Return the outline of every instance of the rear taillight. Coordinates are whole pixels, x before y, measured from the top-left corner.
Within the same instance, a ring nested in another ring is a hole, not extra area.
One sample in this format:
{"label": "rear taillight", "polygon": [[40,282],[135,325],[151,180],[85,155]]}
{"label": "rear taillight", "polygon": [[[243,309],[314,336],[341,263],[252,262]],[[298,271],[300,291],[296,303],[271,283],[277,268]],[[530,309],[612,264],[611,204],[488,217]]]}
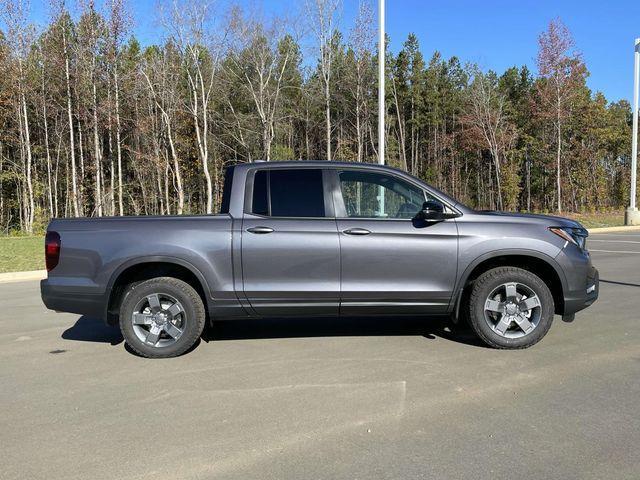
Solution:
{"label": "rear taillight", "polygon": [[57,232],[53,231],[48,231],[45,238],[45,259],[47,271],[50,271],[54,269],[58,263],[60,254],[61,244],[60,236]]}

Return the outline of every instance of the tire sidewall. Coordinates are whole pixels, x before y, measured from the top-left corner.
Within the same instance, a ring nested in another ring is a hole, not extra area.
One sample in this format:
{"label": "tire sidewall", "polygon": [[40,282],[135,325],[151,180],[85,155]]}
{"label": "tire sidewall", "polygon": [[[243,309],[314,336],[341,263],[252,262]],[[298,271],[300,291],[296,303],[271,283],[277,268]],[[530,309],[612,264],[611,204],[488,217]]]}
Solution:
{"label": "tire sidewall", "polygon": [[[124,338],[129,346],[136,352],[145,357],[172,357],[180,355],[190,349],[198,339],[202,331],[204,312],[201,299],[192,287],[184,282],[174,279],[157,278],[145,281],[131,286],[125,295],[121,305],[119,323]],[[179,301],[183,308],[186,322],[181,337],[174,343],[165,347],[154,347],[146,344],[138,338],[133,328],[131,318],[135,308],[142,298],[154,293],[169,295]]]}
{"label": "tire sidewall", "polygon": [[[478,335],[486,342],[492,346],[503,348],[525,348],[539,342],[547,333],[553,321],[555,307],[552,294],[546,284],[536,275],[529,271],[513,267],[507,267],[493,269],[480,276],[474,286],[471,298],[470,311],[470,322]],[[540,300],[541,304],[541,315],[539,323],[531,333],[519,338],[509,338],[498,335],[487,323],[484,314],[484,308],[485,302],[491,292],[501,285],[508,282],[516,282],[524,285],[533,290]]]}

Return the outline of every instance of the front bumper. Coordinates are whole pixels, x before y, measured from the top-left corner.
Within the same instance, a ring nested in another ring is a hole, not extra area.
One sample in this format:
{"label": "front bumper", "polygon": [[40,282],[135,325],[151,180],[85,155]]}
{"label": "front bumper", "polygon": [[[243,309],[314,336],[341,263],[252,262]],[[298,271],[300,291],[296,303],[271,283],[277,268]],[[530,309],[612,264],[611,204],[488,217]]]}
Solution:
{"label": "front bumper", "polygon": [[592,304],[597,300],[599,293],[599,271],[591,265],[588,271],[582,288],[565,293],[563,315],[571,315],[586,308]]}

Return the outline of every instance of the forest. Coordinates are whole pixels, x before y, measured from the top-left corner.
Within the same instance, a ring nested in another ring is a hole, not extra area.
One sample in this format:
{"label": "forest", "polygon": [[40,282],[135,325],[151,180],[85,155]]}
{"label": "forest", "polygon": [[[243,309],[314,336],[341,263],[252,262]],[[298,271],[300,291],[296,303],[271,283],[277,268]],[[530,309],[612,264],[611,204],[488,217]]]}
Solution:
{"label": "forest", "polygon": [[[55,0],[49,5],[46,25],[31,24],[27,3],[22,0],[2,0],[0,43],[0,209],[0,233],[41,233],[51,217],[215,213],[219,207],[224,168],[238,162],[309,159],[378,162],[377,127],[377,28],[373,1],[360,0],[356,18],[344,20],[341,0],[303,0],[293,3],[289,17],[258,14],[227,1],[159,1],[154,43],[144,45],[133,35],[135,19],[124,0],[84,1],[71,6]],[[409,172],[475,208],[559,213],[619,209],[628,203],[630,162],[631,112],[628,100],[613,101],[587,87],[588,68],[563,20],[554,18],[536,40],[535,72],[523,65],[496,72],[435,52],[424,52],[415,35],[409,34],[397,51],[386,49],[386,163]]]}

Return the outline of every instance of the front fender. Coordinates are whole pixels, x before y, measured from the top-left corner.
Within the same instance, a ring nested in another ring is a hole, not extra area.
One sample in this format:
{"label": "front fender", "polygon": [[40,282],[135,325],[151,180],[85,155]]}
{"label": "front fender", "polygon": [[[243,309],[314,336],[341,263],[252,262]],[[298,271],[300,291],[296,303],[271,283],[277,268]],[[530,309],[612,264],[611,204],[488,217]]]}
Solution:
{"label": "front fender", "polygon": [[563,292],[567,292],[568,284],[567,279],[564,271],[555,259],[555,258],[536,250],[516,248],[505,248],[487,252],[475,258],[467,263],[457,281],[454,291],[455,292],[449,307],[449,312],[455,312],[456,316],[458,315],[463,290],[471,274],[477,267],[483,263],[499,257],[532,257],[542,261],[549,265],[553,268],[561,282]]}

